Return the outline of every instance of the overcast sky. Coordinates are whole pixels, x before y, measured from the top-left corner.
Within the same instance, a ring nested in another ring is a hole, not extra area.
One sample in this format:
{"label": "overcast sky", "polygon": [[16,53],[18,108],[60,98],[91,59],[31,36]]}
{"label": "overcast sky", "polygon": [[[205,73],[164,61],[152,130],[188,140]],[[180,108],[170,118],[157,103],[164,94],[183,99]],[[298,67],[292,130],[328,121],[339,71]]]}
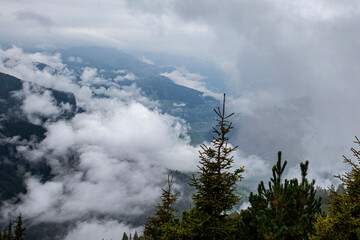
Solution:
{"label": "overcast sky", "polygon": [[[13,44],[17,47],[47,49],[75,46],[105,46],[128,50],[158,52],[213,61],[225,74],[225,91],[229,93],[229,106],[236,114],[234,120],[235,126],[234,143],[239,145],[240,153],[247,168],[256,171],[267,166],[256,155],[276,161],[277,150],[284,150],[283,156],[291,162],[290,167],[305,159],[310,160],[311,177],[317,178],[317,183],[325,186],[331,183],[332,175],[346,170],[342,161],[342,153],[351,156],[349,150],[356,135],[360,136],[359,112],[360,93],[360,2],[356,0],[295,0],[291,1],[279,0],[128,0],[98,0],[59,1],[27,0],[0,0],[0,44],[6,46]],[[146,99],[141,98],[135,88],[128,95],[125,90],[117,95],[136,100],[140,105],[126,105],[125,109],[134,111],[134,119],[129,119],[130,126],[137,119],[136,114],[142,111],[150,116],[152,121],[164,122],[164,138],[159,138],[155,143],[168,143],[149,155],[147,149],[140,149],[150,156],[161,152],[162,159],[184,151],[189,157],[187,170],[195,165],[196,154],[192,154],[196,149],[187,145],[185,141],[175,140],[181,129],[168,130],[176,120],[148,110]],[[116,120],[120,113],[113,112],[105,116],[98,113],[79,115],[71,123],[47,126],[51,132],[39,149],[44,151],[52,147],[51,142],[61,137],[55,127],[70,128],[69,132],[77,142],[81,154],[85,147],[94,143],[105,149],[112,146],[109,142],[81,138],[81,130],[88,131],[86,124],[89,119],[106,127],[114,127],[111,122]],[[90,88],[74,86],[68,81],[73,76],[63,73],[61,82],[51,81],[43,76],[34,75],[31,71],[17,69],[16,73],[49,87],[76,92],[77,100],[88,101]],[[65,110],[49,105],[49,94],[23,93],[28,97],[24,99],[23,109],[29,113],[33,122],[38,120],[34,114],[36,109],[25,103],[37,100],[41,109],[48,114],[54,114]],[[206,92],[206,76],[190,73],[179,65],[177,70],[163,75]],[[113,157],[120,157],[116,151],[109,157],[97,148],[93,150],[111,164]],[[82,81],[92,80],[97,70],[87,69],[84,73]],[[18,48],[6,54],[30,61]],[[60,65],[61,61],[55,56],[46,56],[41,59]],[[37,189],[57,188],[57,182]],[[171,167],[184,166],[179,158]],[[168,131],[175,132],[170,141],[166,136]],[[298,172],[297,166],[289,171],[290,176]],[[75,179],[74,175],[61,175],[65,179]],[[35,179],[29,179],[30,186],[37,186]],[[109,104],[97,103],[92,105],[105,107]],[[96,221],[88,225],[96,229]],[[32,203],[29,199],[20,208]],[[82,155],[85,165],[88,155]],[[130,148],[138,150],[134,143]],[[43,56],[34,54],[33,59]],[[145,59],[151,64],[154,59]]]}
{"label": "overcast sky", "polygon": [[338,82],[345,80],[350,83],[357,82],[354,76],[358,72],[357,68],[359,49],[359,32],[356,27],[359,21],[359,2],[355,0],[337,1],[331,0],[305,1],[290,1],[274,0],[270,1],[230,0],[220,2],[212,0],[162,0],[100,1],[90,0],[68,1],[45,1],[41,0],[27,1],[12,1],[1,0],[0,19],[0,42],[20,46],[45,48],[88,45],[109,46],[127,50],[154,51],[214,60],[226,72],[231,88],[240,91],[266,84],[286,88],[288,95],[303,95],[309,82],[316,80],[318,85],[323,85],[334,79]]}

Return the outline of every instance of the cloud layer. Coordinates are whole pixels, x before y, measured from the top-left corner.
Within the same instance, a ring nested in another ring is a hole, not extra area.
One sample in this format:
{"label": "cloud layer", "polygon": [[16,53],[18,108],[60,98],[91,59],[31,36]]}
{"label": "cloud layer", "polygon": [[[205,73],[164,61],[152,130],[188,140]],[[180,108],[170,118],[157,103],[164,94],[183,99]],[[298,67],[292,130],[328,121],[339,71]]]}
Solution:
{"label": "cloud layer", "polygon": [[[18,147],[18,152],[32,164],[44,159],[51,168],[52,179],[43,183],[38,176],[28,174],[25,178],[27,193],[20,196],[21,202],[17,204],[6,203],[2,211],[3,215],[22,213],[24,217],[31,220],[33,224],[45,222],[61,222],[77,221],[76,227],[69,232],[68,240],[82,236],[84,229],[103,229],[105,235],[112,229],[110,235],[123,229],[131,229],[131,225],[125,226],[129,218],[136,218],[148,213],[157,201],[167,174],[167,169],[175,169],[189,172],[196,168],[197,157],[197,149],[189,144],[190,140],[186,133],[187,128],[183,120],[161,113],[154,103],[142,96],[136,86],[98,88],[91,85],[106,81],[97,75],[97,70],[85,68],[80,82],[74,83],[75,76],[61,63],[59,56],[36,54],[28,54],[17,48],[0,51],[0,69],[5,72],[43,86],[73,92],[80,106],[87,111],[78,113],[71,120],[55,119],[61,112],[67,110],[65,105],[60,108],[56,105],[50,91],[29,83],[24,83],[24,89],[13,94],[23,101],[22,110],[29,120],[37,124],[42,124],[47,130],[45,139],[38,143],[24,143]],[[40,71],[36,66],[41,61],[49,65]],[[40,121],[41,116],[50,119],[45,122]],[[95,93],[109,97],[94,97]],[[107,216],[107,220],[98,220],[104,217]],[[114,232],[116,226],[121,228]],[[97,239],[93,236],[87,239]]]}

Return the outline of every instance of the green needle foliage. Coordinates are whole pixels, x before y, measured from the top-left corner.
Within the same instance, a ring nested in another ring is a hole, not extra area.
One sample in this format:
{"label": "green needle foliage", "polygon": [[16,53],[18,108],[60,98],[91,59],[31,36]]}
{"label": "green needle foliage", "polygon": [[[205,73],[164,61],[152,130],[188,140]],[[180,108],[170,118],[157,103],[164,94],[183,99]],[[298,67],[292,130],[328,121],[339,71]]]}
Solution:
{"label": "green needle foliage", "polygon": [[138,235],[137,231],[135,231],[134,235],[133,240],[140,240],[140,239]]}
{"label": "green needle foliage", "polygon": [[129,240],[128,235],[124,232],[122,239],[123,240]]}
{"label": "green needle foliage", "polygon": [[168,189],[163,191],[161,198],[161,204],[157,205],[154,217],[149,217],[145,226],[144,235],[145,239],[203,240],[228,239],[235,239],[235,234],[237,222],[235,218],[226,214],[237,204],[240,199],[235,193],[236,183],[242,178],[241,174],[244,170],[244,168],[235,169],[232,173],[231,169],[234,161],[232,154],[238,147],[233,147],[227,143],[228,139],[227,135],[233,127],[228,120],[233,114],[225,115],[225,95],[224,93],[223,109],[218,108],[214,110],[218,117],[217,124],[213,129],[215,136],[211,142],[211,146],[201,145],[202,151],[199,152],[200,156],[198,177],[193,176],[190,185],[195,187],[196,192],[193,196],[194,206],[188,211],[183,211],[181,220],[173,216],[176,211],[173,207],[178,194],[172,194],[171,190],[173,182],[169,180]]}
{"label": "green needle foliage", "polygon": [[153,240],[168,239],[168,235],[173,235],[173,222],[175,218],[174,214],[178,211],[173,206],[177,199],[179,194],[178,192],[174,193],[172,188],[173,186],[173,177],[168,176],[168,189],[162,189],[163,192],[160,198],[162,202],[155,206],[155,213],[153,217],[149,217],[145,225],[144,234],[145,239]]}
{"label": "green needle foliage", "polygon": [[25,232],[26,228],[24,227],[23,226],[23,222],[21,214],[17,217],[17,219],[14,232],[15,236],[14,235],[14,240],[24,240],[24,236],[26,235]]}
{"label": "green needle foliage", "polygon": [[314,179],[311,183],[306,179],[309,161],[300,164],[302,178],[300,182],[296,179],[282,181],[282,175],[288,162],[281,163],[281,152],[279,152],[277,164],[272,169],[273,175],[268,184],[268,189],[266,189],[263,182],[258,185],[258,194],[251,193],[249,199],[251,207],[241,213],[242,217],[239,228],[239,239],[252,239],[256,240],[267,239],[281,240],[300,239],[308,239],[308,234],[313,232],[313,224],[316,220],[317,215],[320,211],[321,199],[315,199]]}
{"label": "green needle foliage", "polygon": [[[359,167],[360,159],[360,151],[353,148],[351,150],[356,158],[357,160],[357,164],[350,159],[344,156],[344,162],[351,166],[351,170],[342,175],[334,176],[341,180],[344,190],[343,194],[339,194],[334,191],[332,193],[332,199],[330,203],[331,205],[329,214],[325,217],[319,216],[315,225],[316,232],[309,238],[312,240],[333,240],[340,239],[353,240],[360,239],[360,165]],[[354,142],[360,146],[360,141],[356,136],[356,141]]]}
{"label": "green needle foliage", "polygon": [[11,219],[10,218],[9,223],[7,230],[7,235],[6,233],[7,238],[5,239],[9,240],[13,240],[14,239],[13,230],[13,224]]}
{"label": "green needle foliage", "polygon": [[193,239],[231,239],[231,234],[236,228],[227,217],[226,213],[232,209],[241,198],[235,194],[235,187],[237,182],[242,178],[241,174],[244,170],[244,168],[235,169],[232,173],[231,170],[234,161],[232,153],[237,147],[230,146],[227,142],[229,139],[227,135],[233,127],[228,120],[233,114],[225,115],[225,95],[224,93],[223,109],[213,109],[218,116],[217,125],[213,129],[215,136],[211,142],[211,146],[202,145],[200,153],[199,170],[197,178],[193,175],[192,181],[190,185],[196,187],[196,192],[193,196],[194,208],[187,214],[191,214],[187,219],[197,225],[194,229],[195,233],[190,234],[194,236]]}
{"label": "green needle foliage", "polygon": [[24,226],[23,228],[23,222],[21,214],[17,217],[16,224],[14,227],[12,220],[10,218],[8,226],[4,229],[3,233],[2,235],[0,231],[0,240],[22,240],[26,239],[24,238],[26,234],[25,231],[26,230]]}

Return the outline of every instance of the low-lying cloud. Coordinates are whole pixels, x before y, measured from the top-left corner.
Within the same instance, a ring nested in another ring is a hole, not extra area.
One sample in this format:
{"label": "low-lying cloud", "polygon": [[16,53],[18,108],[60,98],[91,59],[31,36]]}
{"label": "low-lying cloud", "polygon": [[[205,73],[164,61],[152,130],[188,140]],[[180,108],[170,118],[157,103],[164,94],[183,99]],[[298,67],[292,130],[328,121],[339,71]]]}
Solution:
{"label": "low-lying cloud", "polygon": [[13,96],[18,99],[22,101],[21,110],[26,116],[29,121],[34,124],[41,125],[42,123],[42,119],[54,120],[64,114],[70,113],[70,112],[75,110],[74,107],[67,103],[62,102],[58,105],[49,90],[42,88],[37,85],[30,84],[29,82],[23,82],[23,88],[19,91],[13,92]]}
{"label": "low-lying cloud", "polygon": [[[23,142],[17,149],[20,154],[31,163],[36,163],[42,159],[51,167],[51,173],[54,177],[44,183],[37,175],[26,174],[25,179],[27,193],[19,196],[21,201],[16,204],[7,202],[2,209],[3,215],[20,213],[33,224],[45,222],[60,222],[77,221],[76,227],[70,230],[67,239],[75,239],[84,234],[84,228],[103,229],[105,236],[109,230],[113,235],[115,226],[121,225],[121,229],[133,229],[132,225],[126,226],[128,217],[135,218],[148,213],[157,201],[167,174],[167,169],[174,169],[184,171],[194,171],[198,158],[197,148],[189,145],[190,140],[186,133],[188,127],[183,120],[161,113],[156,104],[142,95],[135,85],[120,87],[94,87],[92,79],[105,80],[98,76],[96,69],[87,69],[82,81],[75,83],[73,74],[60,62],[61,57],[54,55],[28,54],[17,48],[0,51],[1,60],[0,70],[45,87],[73,92],[80,106],[87,111],[77,113],[71,120],[55,119],[42,125],[47,129],[46,137],[38,143]],[[14,94],[23,101],[22,109],[25,115],[35,124],[44,124],[36,118],[58,116],[67,107],[59,108],[48,90],[29,87],[29,83],[24,83],[24,89]],[[36,63],[42,60],[49,65],[42,70],[36,69]],[[97,94],[108,97],[92,97]],[[87,239],[96,239],[94,235]],[[96,219],[103,219],[99,223]],[[92,218],[96,220],[88,222]],[[108,216],[107,220],[103,217]]]}
{"label": "low-lying cloud", "polygon": [[208,88],[205,81],[206,77],[201,75],[201,74],[196,73],[192,73],[188,71],[183,67],[180,67],[175,70],[171,72],[167,72],[160,74],[172,80],[174,83],[203,92],[205,96],[210,96],[215,98],[221,100],[222,96],[222,94],[216,93],[208,89]]}
{"label": "low-lying cloud", "polygon": [[75,229],[71,230],[65,238],[65,240],[91,239],[120,239],[123,235],[124,231],[128,235],[132,232],[132,236],[137,229],[131,229],[127,226],[114,220],[109,221],[105,221],[105,222],[94,219],[87,222],[83,222],[76,224]]}

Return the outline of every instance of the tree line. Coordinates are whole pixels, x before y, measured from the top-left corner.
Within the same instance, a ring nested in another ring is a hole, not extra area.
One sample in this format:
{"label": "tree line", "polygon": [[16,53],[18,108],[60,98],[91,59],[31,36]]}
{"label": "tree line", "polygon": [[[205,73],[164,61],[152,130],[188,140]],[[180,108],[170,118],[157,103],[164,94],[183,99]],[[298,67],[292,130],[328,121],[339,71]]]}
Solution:
{"label": "tree line", "polygon": [[[148,218],[144,228],[144,239],[149,240],[220,240],[239,240],[243,239],[256,240],[278,240],[307,239],[311,240],[360,239],[360,151],[352,148],[357,163],[344,156],[344,162],[351,166],[351,170],[343,175],[335,176],[342,181],[341,190],[332,188],[322,193],[329,196],[329,204],[327,213],[321,210],[321,198],[317,197],[315,184],[315,180],[309,181],[307,177],[309,162],[300,163],[301,179],[283,179],[283,174],[288,161],[282,161],[281,152],[278,153],[278,159],[272,170],[272,176],[267,185],[260,181],[256,193],[251,193],[249,197],[250,207],[239,212],[233,210],[240,198],[236,193],[236,182],[242,179],[243,167],[233,170],[233,158],[231,154],[236,148],[227,143],[228,139],[227,135],[233,127],[229,119],[233,114],[225,115],[225,94],[224,96],[223,107],[214,110],[218,116],[217,123],[213,130],[214,136],[210,146],[202,145],[197,176],[193,175],[190,185],[195,187],[196,191],[192,197],[194,206],[177,216],[174,204],[178,198],[178,193],[173,190],[173,177],[168,177],[168,185],[161,195],[159,204],[155,206],[155,214]],[[357,137],[355,143],[360,146],[360,142]]]}
{"label": "tree line", "polygon": [[15,225],[14,224],[10,218],[8,225],[4,229],[2,233],[0,230],[0,240],[24,240],[25,238],[26,233],[25,232],[26,228],[24,227],[23,226],[23,222],[21,214],[16,218]]}
{"label": "tree line", "polygon": [[143,239],[143,237],[139,237],[137,232],[136,230],[133,236],[132,235],[130,232],[129,237],[125,231],[122,238],[122,240],[138,240]]}

